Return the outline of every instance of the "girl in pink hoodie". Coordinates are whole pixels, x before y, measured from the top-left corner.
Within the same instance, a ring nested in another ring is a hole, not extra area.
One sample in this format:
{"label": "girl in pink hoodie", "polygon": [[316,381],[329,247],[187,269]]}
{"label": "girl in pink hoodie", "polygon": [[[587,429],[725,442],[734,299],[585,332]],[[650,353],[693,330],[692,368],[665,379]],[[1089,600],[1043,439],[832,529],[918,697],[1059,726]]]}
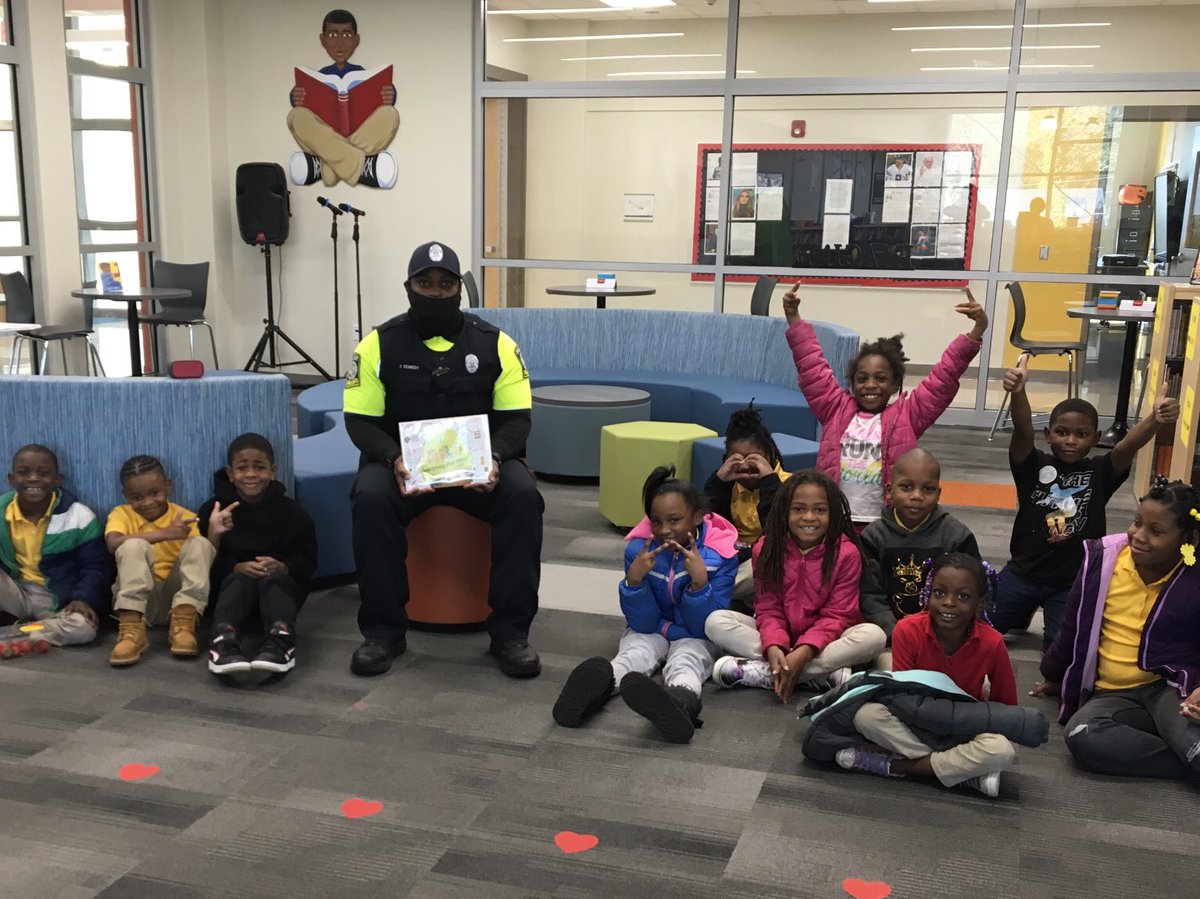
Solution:
{"label": "girl in pink hoodie", "polygon": [[842,388],[825,359],[812,326],[801,318],[796,284],[784,295],[783,305],[788,324],[787,337],[797,367],[799,386],[822,427],[816,469],[831,477],[846,495],[857,530],[880,517],[884,502],[884,487],[889,481],[893,462],[916,445],[920,435],[936,422],[957,394],[962,374],[979,351],[988,322],[987,314],[966,290],[966,301],[955,306],[955,311],[974,321],[971,332],[955,337],[931,371],[911,392],[901,393],[906,360],[899,335],[863,344],[849,371],[850,389]]}
{"label": "girl in pink hoodie", "polygon": [[830,478],[812,469],[792,475],[778,491],[753,554],[756,595],[755,618],[730,610],[712,613],[705,628],[709,639],[736,654],[716,660],[712,677],[720,687],[751,686],[774,690],[782,702],[788,702],[797,683],[838,686],[850,673],[850,666],[869,663],[885,648],[886,634],[875,624],[863,623],[859,610],[859,583],[863,562],[846,498]]}

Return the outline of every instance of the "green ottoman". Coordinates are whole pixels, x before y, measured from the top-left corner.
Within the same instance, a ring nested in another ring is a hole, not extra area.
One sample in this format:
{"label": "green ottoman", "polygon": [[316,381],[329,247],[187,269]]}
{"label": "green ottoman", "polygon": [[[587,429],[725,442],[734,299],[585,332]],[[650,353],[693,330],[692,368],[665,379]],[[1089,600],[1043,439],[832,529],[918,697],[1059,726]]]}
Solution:
{"label": "green ottoman", "polygon": [[677,477],[687,482],[691,480],[692,445],[695,440],[719,436],[714,431],[696,424],[654,421],[632,421],[608,425],[601,429],[599,511],[607,519],[617,526],[632,527],[644,517],[642,490],[647,477],[653,469],[661,465],[674,465]]}

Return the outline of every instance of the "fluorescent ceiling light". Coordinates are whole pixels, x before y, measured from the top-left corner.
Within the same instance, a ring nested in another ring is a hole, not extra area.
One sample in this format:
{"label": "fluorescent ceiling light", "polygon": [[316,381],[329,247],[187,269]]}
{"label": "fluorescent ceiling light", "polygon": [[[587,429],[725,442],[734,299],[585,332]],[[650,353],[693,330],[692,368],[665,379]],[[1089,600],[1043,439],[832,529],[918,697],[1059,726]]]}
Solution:
{"label": "fluorescent ceiling light", "polygon": [[[724,69],[718,70],[693,70],[655,71],[632,71],[608,73],[606,77],[619,77],[634,76],[638,77],[673,76],[722,76],[726,73]],[[739,75],[757,74],[756,70],[739,70],[735,73]]]}
{"label": "fluorescent ceiling light", "polygon": [[642,59],[671,59],[694,58],[719,58],[723,55],[719,53],[698,53],[692,54],[683,53],[679,54],[639,54],[573,57],[561,58],[560,61],[565,62],[588,61],[608,61]]}
{"label": "fluorescent ceiling light", "polygon": [[653,8],[671,6],[676,6],[674,0],[600,0],[600,2],[611,7],[628,9],[647,8]]}
{"label": "fluorescent ceiling light", "polygon": [[534,9],[488,10],[487,15],[522,15],[520,16],[551,14],[581,14],[627,11],[627,9],[606,6],[602,7],[584,7],[553,9]]}
{"label": "fluorescent ceiling light", "polygon": [[973,71],[1007,71],[1008,65],[985,65],[983,66],[955,66],[933,67],[921,67],[919,71],[926,72],[950,72]]}
{"label": "fluorescent ceiling light", "polygon": [[1046,64],[1026,64],[1022,63],[1020,66],[1021,69],[1068,69],[1093,68],[1094,64],[1058,64],[1054,63]]}
{"label": "fluorescent ceiling light", "polygon": [[1024,29],[1059,28],[1094,27],[1107,27],[1111,26],[1112,22],[1083,22],[1081,23],[1060,23],[1038,24],[1028,24],[1024,25]]}
{"label": "fluorescent ceiling light", "polygon": [[672,37],[684,37],[684,32],[667,32],[665,33],[639,33],[617,34],[572,36],[538,37],[530,38],[505,38],[502,42],[543,42],[609,40],[655,38]]}
{"label": "fluorescent ceiling light", "polygon": [[919,26],[901,26],[893,27],[889,30],[896,32],[923,31],[944,31],[967,30],[1011,30],[1012,25],[981,25],[941,25]]}
{"label": "fluorescent ceiling light", "polygon": [[[1007,51],[1012,48],[1006,44],[998,46],[933,47],[911,48],[909,52],[918,53],[941,52],[972,52],[995,51]],[[1102,45],[1039,45],[1029,48],[1039,50],[1082,50],[1099,49]]]}

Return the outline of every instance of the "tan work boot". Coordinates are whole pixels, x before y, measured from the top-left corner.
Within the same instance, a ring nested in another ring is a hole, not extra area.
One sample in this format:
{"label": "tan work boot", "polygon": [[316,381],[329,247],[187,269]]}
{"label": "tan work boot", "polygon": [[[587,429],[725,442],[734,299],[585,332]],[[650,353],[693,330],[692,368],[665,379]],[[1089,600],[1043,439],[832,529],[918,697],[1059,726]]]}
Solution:
{"label": "tan work boot", "polygon": [[171,609],[168,625],[168,641],[171,653],[176,656],[183,657],[193,657],[200,653],[195,633],[198,616],[198,611],[194,605],[181,604]]}
{"label": "tan work boot", "polygon": [[126,667],[136,663],[149,646],[146,630],[146,622],[142,613],[130,610],[119,610],[117,616],[119,626],[118,641],[110,655],[109,662],[113,667]]}

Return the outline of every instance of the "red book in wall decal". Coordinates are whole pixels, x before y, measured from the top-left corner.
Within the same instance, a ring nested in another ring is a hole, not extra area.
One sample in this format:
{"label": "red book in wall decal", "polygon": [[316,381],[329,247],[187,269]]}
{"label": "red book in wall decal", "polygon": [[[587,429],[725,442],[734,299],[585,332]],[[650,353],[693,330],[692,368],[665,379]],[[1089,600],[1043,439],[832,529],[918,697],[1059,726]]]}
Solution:
{"label": "red book in wall decal", "polygon": [[381,90],[392,83],[392,64],[376,68],[349,72],[342,76],[322,73],[313,69],[298,67],[294,69],[295,85],[306,90],[304,105],[342,136],[348,136],[356,131],[362,124],[382,103]]}

